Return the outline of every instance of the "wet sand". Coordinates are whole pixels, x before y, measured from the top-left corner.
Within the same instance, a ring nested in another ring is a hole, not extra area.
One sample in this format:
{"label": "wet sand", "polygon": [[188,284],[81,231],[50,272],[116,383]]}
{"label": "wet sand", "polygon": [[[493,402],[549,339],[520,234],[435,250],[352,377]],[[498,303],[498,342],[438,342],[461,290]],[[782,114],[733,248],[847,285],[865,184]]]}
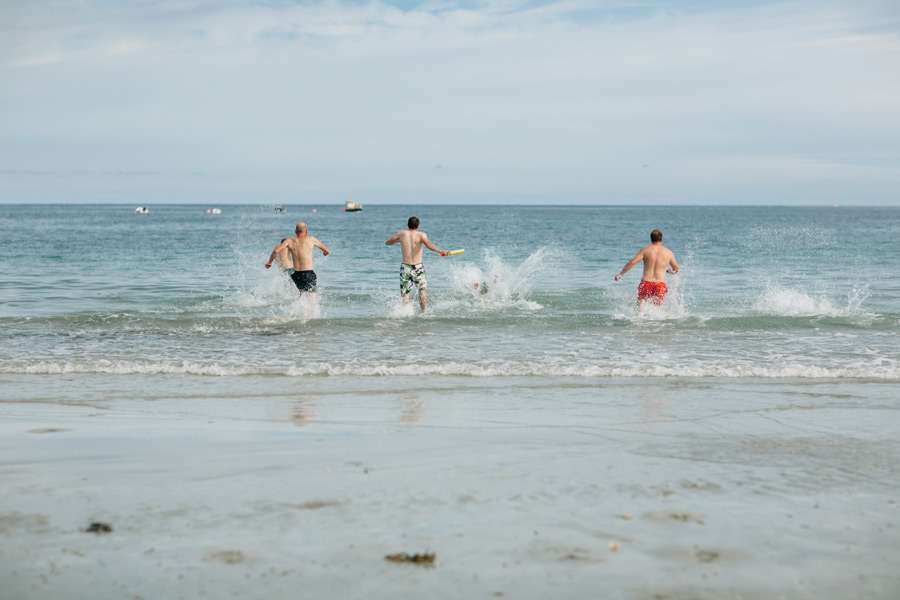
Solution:
{"label": "wet sand", "polygon": [[[897,598],[900,594],[900,442],[897,437],[900,384],[826,381],[701,380],[599,380],[415,378],[214,378],[75,375],[71,376],[4,376],[0,386],[0,598],[407,598],[624,598],[628,599]],[[434,566],[384,560],[395,553],[435,553]],[[92,522],[109,523],[110,533],[84,533]]]}

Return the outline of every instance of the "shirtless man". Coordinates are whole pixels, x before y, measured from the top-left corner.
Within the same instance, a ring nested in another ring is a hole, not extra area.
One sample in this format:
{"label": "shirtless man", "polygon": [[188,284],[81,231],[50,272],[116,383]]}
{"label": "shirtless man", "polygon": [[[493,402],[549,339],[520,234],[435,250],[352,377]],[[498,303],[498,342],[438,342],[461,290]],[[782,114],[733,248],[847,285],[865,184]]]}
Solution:
{"label": "shirtless man", "polygon": [[[289,275],[294,272],[292,259],[289,251],[286,245],[277,255],[273,263]],[[289,238],[285,238],[281,240],[282,245]]]}
{"label": "shirtless man", "polygon": [[274,249],[265,266],[266,270],[270,268],[282,250],[288,250],[294,270],[290,274],[291,278],[301,294],[308,291],[315,300],[317,284],[316,274],[313,270],[312,251],[315,246],[323,251],[324,256],[328,256],[330,252],[327,247],[314,237],[308,235],[306,223],[300,222],[295,227],[296,238],[287,238]]}
{"label": "shirtless man", "polygon": [[[643,261],[643,276],[638,288],[638,305],[639,311],[643,310],[645,302],[649,299],[657,306],[661,305],[667,292],[665,281],[666,273],[679,273],[679,268],[673,253],[667,248],[662,245],[663,235],[659,230],[655,230],[650,233],[651,245],[643,248],[628,262],[619,274],[613,278],[617,281],[637,263]],[[667,270],[670,265],[671,269]]]}
{"label": "shirtless man", "polygon": [[423,314],[426,308],[426,292],[427,282],[424,267],[422,263],[422,251],[423,245],[434,252],[444,253],[429,241],[426,234],[418,231],[419,219],[413,216],[408,219],[408,230],[400,231],[386,241],[386,245],[401,244],[402,260],[400,275],[401,294],[405,304],[409,304],[409,296],[413,282],[416,286],[419,294],[419,304]]}

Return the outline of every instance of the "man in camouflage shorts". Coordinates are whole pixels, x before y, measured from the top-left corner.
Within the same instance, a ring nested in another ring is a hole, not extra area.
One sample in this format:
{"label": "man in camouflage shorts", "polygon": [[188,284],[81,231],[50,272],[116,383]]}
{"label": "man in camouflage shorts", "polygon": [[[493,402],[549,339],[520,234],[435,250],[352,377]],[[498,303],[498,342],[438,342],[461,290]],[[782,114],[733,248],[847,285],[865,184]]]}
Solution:
{"label": "man in camouflage shorts", "polygon": [[402,260],[400,276],[401,295],[405,304],[409,304],[409,296],[413,283],[417,287],[419,295],[419,304],[423,314],[426,308],[426,293],[427,281],[422,260],[422,250],[423,246],[437,253],[443,252],[427,239],[427,235],[423,232],[417,231],[420,223],[418,217],[410,217],[408,221],[408,230],[402,230],[387,240],[385,245],[393,245],[399,242],[401,246]]}

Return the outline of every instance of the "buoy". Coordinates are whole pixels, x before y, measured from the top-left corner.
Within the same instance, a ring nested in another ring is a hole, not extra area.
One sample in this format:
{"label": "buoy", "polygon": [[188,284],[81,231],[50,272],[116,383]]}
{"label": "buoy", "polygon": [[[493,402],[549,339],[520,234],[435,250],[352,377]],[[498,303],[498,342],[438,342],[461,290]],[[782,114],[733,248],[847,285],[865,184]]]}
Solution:
{"label": "buoy", "polygon": [[315,213],[317,212],[316,209],[313,209],[312,212]]}
{"label": "buoy", "polygon": [[207,214],[211,213],[211,210],[209,209],[208,208],[206,212]]}

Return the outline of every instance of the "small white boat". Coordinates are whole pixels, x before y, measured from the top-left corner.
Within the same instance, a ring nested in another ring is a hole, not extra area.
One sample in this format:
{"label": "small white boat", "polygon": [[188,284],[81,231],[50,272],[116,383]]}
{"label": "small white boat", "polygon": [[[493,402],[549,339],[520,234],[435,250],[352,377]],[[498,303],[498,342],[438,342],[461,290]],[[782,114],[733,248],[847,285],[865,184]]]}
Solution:
{"label": "small white boat", "polygon": [[135,209],[136,214],[148,214],[150,210],[146,207],[140,206]]}
{"label": "small white boat", "polygon": [[357,205],[351,198],[345,202],[344,210],[347,212],[357,212],[362,210],[362,205]]}
{"label": "small white boat", "polygon": [[275,213],[279,214],[283,214],[285,213],[285,209],[281,206],[274,206],[273,209]]}

